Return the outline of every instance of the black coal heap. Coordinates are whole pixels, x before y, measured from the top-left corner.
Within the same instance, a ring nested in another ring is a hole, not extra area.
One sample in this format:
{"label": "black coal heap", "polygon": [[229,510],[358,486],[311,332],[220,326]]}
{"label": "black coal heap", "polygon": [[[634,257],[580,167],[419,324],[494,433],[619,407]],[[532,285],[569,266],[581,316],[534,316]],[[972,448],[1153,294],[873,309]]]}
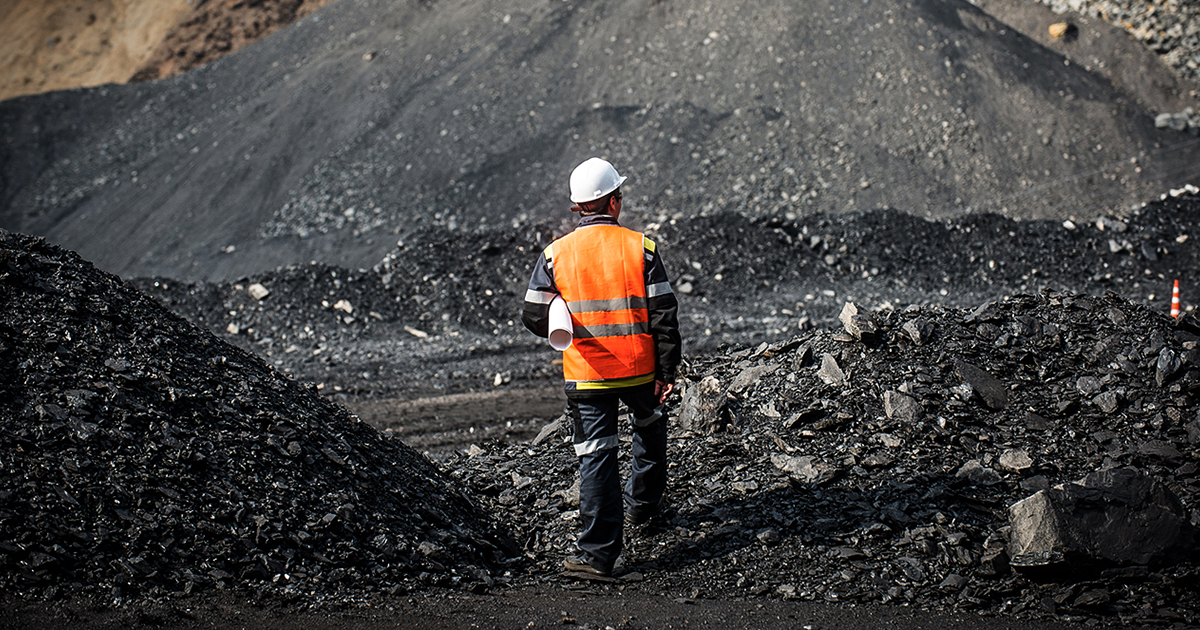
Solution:
{"label": "black coal heap", "polygon": [[75,255],[35,239],[0,230],[0,487],[0,589],[39,597],[79,591],[103,597],[190,591],[197,587],[255,587],[318,602],[324,597],[384,590],[395,592],[426,584],[492,583],[488,568],[503,559],[506,536],[427,459],[264,364],[262,360],[214,337]]}
{"label": "black coal heap", "polygon": [[[845,315],[847,325],[695,359],[685,372],[678,428],[672,432],[670,508],[647,527],[629,532],[625,561],[634,580],[651,575],[657,587],[698,597],[762,596],[846,602],[890,602],[916,606],[1079,618],[1119,616],[1167,623],[1195,617],[1200,568],[1185,555],[1143,563],[1118,562],[1014,568],[1008,553],[1009,506],[1030,495],[1100,470],[1130,470],[1157,480],[1170,489],[1184,530],[1200,524],[1200,487],[1195,446],[1200,442],[1200,323],[1189,314],[1178,321],[1112,294],[1093,296],[1047,292],[1001,299],[971,309],[925,306]],[[517,540],[549,570],[569,547],[578,497],[566,428],[549,429],[532,445],[483,444],[444,463],[497,510],[513,514]]]}

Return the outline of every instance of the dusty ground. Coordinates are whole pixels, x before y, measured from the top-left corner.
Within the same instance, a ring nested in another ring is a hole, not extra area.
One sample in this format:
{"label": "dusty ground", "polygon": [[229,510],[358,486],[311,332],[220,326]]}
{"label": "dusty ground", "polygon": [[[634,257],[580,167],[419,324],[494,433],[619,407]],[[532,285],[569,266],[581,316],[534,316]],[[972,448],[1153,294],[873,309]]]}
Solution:
{"label": "dusty ground", "polygon": [[1015,621],[1001,617],[920,611],[898,606],[833,606],[812,602],[701,600],[634,587],[607,590],[582,583],[571,585],[550,584],[487,595],[458,592],[433,592],[378,600],[370,607],[341,610],[308,611],[224,593],[127,608],[96,607],[80,600],[48,606],[0,598],[0,604],[9,612],[0,619],[0,628],[19,630],[56,630],[67,626],[75,630],[103,630],[155,628],[233,630],[256,627],[265,630],[345,630],[514,628],[647,629],[672,628],[770,630],[875,630],[879,628],[965,630],[1062,630],[1088,628],[1086,624],[1037,621]]}
{"label": "dusty ground", "polygon": [[413,398],[353,399],[347,401],[347,407],[365,421],[402,437],[406,443],[421,451],[438,452],[465,447],[469,444],[497,440],[508,442],[528,441],[548,423],[562,414],[566,399],[561,387],[551,386],[539,389],[498,390]]}

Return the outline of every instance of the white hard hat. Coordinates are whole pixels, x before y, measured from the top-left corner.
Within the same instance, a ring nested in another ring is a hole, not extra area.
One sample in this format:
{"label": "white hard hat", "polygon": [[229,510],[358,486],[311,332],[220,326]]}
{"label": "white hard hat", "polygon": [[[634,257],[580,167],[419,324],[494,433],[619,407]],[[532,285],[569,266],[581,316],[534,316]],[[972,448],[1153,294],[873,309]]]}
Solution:
{"label": "white hard hat", "polygon": [[582,203],[598,199],[612,192],[622,185],[626,178],[619,175],[614,167],[608,161],[594,157],[583,162],[574,169],[570,177],[570,200],[574,203]]}

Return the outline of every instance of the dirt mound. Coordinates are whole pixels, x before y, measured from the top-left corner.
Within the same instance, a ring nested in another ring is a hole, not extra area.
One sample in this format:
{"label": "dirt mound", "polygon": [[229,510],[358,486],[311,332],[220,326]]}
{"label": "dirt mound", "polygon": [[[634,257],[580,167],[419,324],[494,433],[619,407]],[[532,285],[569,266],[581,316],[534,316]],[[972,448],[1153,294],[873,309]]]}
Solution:
{"label": "dirt mound", "polygon": [[49,91],[124,82],[146,63],[150,53],[176,24],[192,12],[191,3],[144,0],[16,0],[0,4],[0,67],[5,69],[0,75],[0,100]]}
{"label": "dirt mound", "polygon": [[0,232],[0,291],[5,307],[0,320],[0,517],[0,579],[8,592],[49,597],[81,592],[100,597],[161,594],[208,586],[264,589],[317,602],[386,589],[395,592],[430,584],[493,583],[486,567],[504,559],[505,536],[426,459],[251,356],[170,313],[140,293],[71,254],[36,239]]}
{"label": "dirt mound", "polygon": [[402,236],[427,224],[457,229],[566,220],[563,183],[572,166],[589,155],[604,154],[630,175],[629,206],[658,222],[728,212],[752,215],[838,213],[887,207],[918,216],[941,217],[986,210],[1017,218],[1093,219],[1097,214],[1115,214],[1195,177],[1200,147],[1188,133],[1154,128],[1154,116],[1098,69],[1071,63],[966,2],[908,4],[893,0],[818,9],[781,2],[756,3],[752,11],[687,2],[513,7],[503,3],[375,1],[334,4],[247,50],[176,78],[159,82],[13,100],[0,104],[0,226],[50,238],[123,275],[228,279],[310,259],[352,268],[374,266]]}
{"label": "dirt mound", "polygon": [[311,13],[334,0],[209,0],[200,3],[194,12],[170,31],[167,35],[153,50],[146,61],[128,80],[133,82],[159,79],[183,73],[240,49]]}
{"label": "dirt mound", "polygon": [[75,0],[17,0],[0,6],[0,66],[6,69],[0,77],[0,100],[41,92],[162,78],[178,74],[237,50],[320,8],[333,0],[207,0],[163,3],[150,0],[105,0],[86,2]]}

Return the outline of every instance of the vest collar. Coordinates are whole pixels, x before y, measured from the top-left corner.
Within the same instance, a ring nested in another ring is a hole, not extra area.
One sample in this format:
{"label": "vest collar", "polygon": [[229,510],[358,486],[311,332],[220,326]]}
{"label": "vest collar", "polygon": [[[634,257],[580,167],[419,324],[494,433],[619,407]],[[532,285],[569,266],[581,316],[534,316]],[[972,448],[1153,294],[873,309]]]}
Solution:
{"label": "vest collar", "polygon": [[618,221],[610,215],[604,214],[597,214],[584,217],[581,218],[576,228],[582,228],[597,225],[619,225]]}

